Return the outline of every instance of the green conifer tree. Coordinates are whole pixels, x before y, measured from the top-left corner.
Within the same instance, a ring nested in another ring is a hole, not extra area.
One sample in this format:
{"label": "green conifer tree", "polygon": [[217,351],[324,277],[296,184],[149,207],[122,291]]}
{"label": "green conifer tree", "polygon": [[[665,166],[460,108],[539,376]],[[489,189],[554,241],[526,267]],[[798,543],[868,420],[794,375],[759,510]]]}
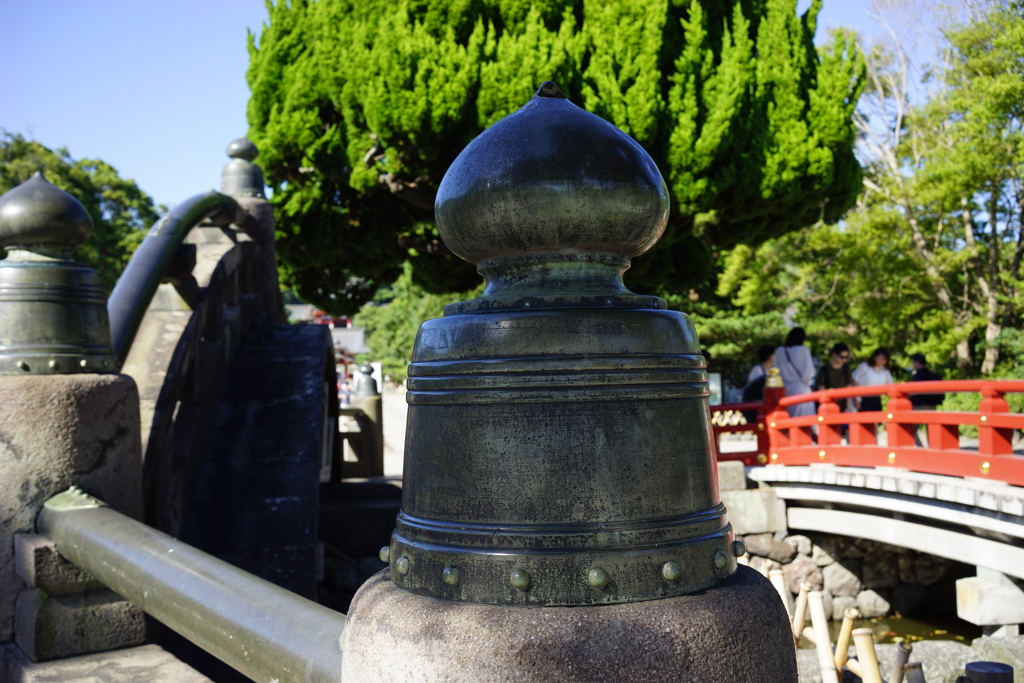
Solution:
{"label": "green conifer tree", "polygon": [[820,220],[836,221],[851,204],[860,186],[860,169],[851,151],[855,134],[850,118],[863,82],[863,61],[850,39],[841,34],[820,53],[812,42],[820,0],[798,18],[795,0],[405,0],[281,0],[269,5],[269,24],[251,39],[249,135],[261,150],[261,163],[275,195],[282,279],[305,299],[334,312],[352,312],[412,263],[412,278],[429,291],[466,290],[478,281],[471,267],[450,254],[438,238],[432,212],[435,190],[452,160],[482,129],[521,106],[543,80],[555,80],[575,103],[612,121],[647,148],[669,183],[673,204],[670,224],[660,245],[635,263],[626,280],[638,292],[672,292],[700,286],[711,278],[715,251],[742,243],[756,244]]}

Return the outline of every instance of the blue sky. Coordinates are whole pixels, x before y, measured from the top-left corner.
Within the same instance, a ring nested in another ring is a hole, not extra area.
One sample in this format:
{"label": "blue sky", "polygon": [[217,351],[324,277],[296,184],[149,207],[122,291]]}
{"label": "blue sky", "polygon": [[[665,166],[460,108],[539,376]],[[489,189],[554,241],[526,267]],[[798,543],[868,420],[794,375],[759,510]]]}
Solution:
{"label": "blue sky", "polygon": [[74,159],[100,157],[163,204],[175,204],[206,190],[218,188],[227,144],[247,132],[246,109],[249,94],[244,75],[248,65],[247,28],[259,31],[267,17],[264,0],[0,0],[0,128],[32,138],[51,148],[66,146]]}
{"label": "blue sky", "polygon": [[[100,158],[114,166],[123,177],[132,178],[160,204],[174,205],[197,193],[218,188],[227,144],[247,131],[246,108],[249,94],[244,76],[248,65],[247,28],[258,33],[268,16],[262,0],[0,0],[0,127],[54,148],[66,146],[74,159]],[[845,24],[870,35],[877,30],[867,15],[870,0],[825,0],[819,23],[819,36],[828,28]],[[800,0],[801,10],[810,0]]]}

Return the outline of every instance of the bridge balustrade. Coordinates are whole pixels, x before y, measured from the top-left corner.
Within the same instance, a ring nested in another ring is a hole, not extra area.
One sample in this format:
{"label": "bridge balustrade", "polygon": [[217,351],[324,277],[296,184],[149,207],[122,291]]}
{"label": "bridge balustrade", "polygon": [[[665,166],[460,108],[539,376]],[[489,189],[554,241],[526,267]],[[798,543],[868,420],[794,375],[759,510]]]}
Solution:
{"label": "bridge balustrade", "polygon": [[145,520],[168,534],[182,536],[188,515],[204,443],[232,359],[243,337],[262,322],[283,322],[274,253],[274,225],[263,195],[262,175],[251,161],[256,151],[248,141],[240,138],[228,147],[231,162],[224,171],[224,193],[208,192],[190,198],[175,207],[150,230],[119,279],[108,301],[113,348],[124,373],[135,378],[140,394]]}
{"label": "bridge balustrade", "polygon": [[[770,446],[766,427],[767,415],[764,402],[741,402],[711,406],[711,423],[719,461],[727,461],[738,460],[749,466],[766,463]],[[753,433],[756,439],[756,452],[723,450],[720,437],[725,434],[748,434]],[[752,422],[748,422],[745,415],[756,411],[758,417]]]}
{"label": "bridge balustrade", "polygon": [[[774,412],[785,392],[777,369],[772,368],[770,382],[766,383],[763,401],[733,403],[710,406],[712,433],[719,461],[742,461],[747,467],[767,463],[770,446],[767,430],[768,415]],[[721,436],[725,434],[741,434],[752,433],[756,436],[756,448],[754,452],[723,450]],[[757,416],[752,420],[747,419],[752,413]]]}
{"label": "bridge balustrade", "polygon": [[[1024,457],[1013,454],[1013,431],[1024,429],[1024,414],[1011,412],[1005,396],[1011,393],[1024,393],[1024,380],[953,380],[835,389],[782,398],[775,409],[766,413],[764,430],[768,443],[768,464],[805,465],[816,463],[861,467],[896,467],[919,472],[961,477],[974,477],[1024,486]],[[910,397],[915,394],[954,393],[967,392],[981,394],[978,411],[913,410]],[[883,411],[841,412],[837,401],[864,396],[886,396],[889,400]],[[784,408],[810,401],[818,403],[817,414],[792,418]],[[965,448],[961,443],[961,430],[964,426],[977,428],[977,448]],[[915,435],[921,425],[927,429],[927,445],[917,445]],[[877,431],[879,424],[885,428],[885,443],[880,442]]]}
{"label": "bridge balustrade", "polygon": [[[1024,392],[1024,382],[1009,380],[964,380],[908,383],[827,390],[783,398],[771,409],[749,404],[730,404],[712,407],[723,415],[737,409],[758,411],[756,422],[714,428],[717,434],[758,429],[758,453],[720,454],[718,460],[741,459],[749,466],[744,473],[762,487],[754,491],[722,492],[728,507],[738,509],[766,500],[752,520],[783,524],[788,528],[871,540],[978,566],[978,575],[957,580],[957,615],[983,628],[987,634],[1015,633],[1024,616],[1024,595],[1007,577],[1021,578],[1021,487],[1024,483],[1024,456],[1014,453],[1014,430],[1024,429],[1024,414],[1012,412],[1006,395]],[[972,393],[980,398],[977,410],[913,410],[912,397],[916,394]],[[860,396],[885,396],[888,400],[881,411],[841,412],[840,402]],[[816,413],[792,418],[785,408],[815,401]],[[785,502],[785,514],[772,517],[778,502]],[[757,533],[776,530],[767,525],[757,528]],[[926,429],[927,441],[916,438]]]}
{"label": "bridge balustrade", "polygon": [[[730,403],[712,407],[712,422],[716,443],[721,434],[754,432],[757,439],[757,452],[728,453],[719,448],[719,460],[741,460],[747,465],[769,464],[802,465],[817,463],[865,467],[888,466],[928,473],[962,477],[977,477],[1024,486],[1024,458],[1013,453],[1013,431],[1024,430],[1024,414],[1011,412],[1005,395],[1024,392],[1024,380],[953,380],[909,383],[825,390],[778,399],[774,408],[765,402]],[[958,393],[980,393],[981,400],[977,411],[914,410],[910,398],[913,394]],[[864,396],[886,396],[889,402],[882,411],[841,412],[837,401]],[[791,418],[784,408],[811,401],[818,403],[816,415]],[[963,448],[960,437],[963,426],[977,428],[977,448]],[[922,426],[927,432],[927,445],[918,445],[914,436]],[[757,419],[750,423],[735,416],[757,410]],[[885,443],[880,443],[877,428],[881,424],[885,429]]]}

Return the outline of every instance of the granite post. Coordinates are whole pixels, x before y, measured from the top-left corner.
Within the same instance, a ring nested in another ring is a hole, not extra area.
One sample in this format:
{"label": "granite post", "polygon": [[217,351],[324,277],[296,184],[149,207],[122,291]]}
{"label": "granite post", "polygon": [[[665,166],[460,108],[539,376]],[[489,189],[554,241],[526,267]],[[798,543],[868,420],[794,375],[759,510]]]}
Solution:
{"label": "granite post", "polygon": [[92,223],[80,203],[38,174],[0,198],[0,244],[8,253],[0,263],[0,645],[15,641],[29,658],[37,661],[140,643],[145,635],[140,611],[83,575],[58,556],[49,541],[33,535],[35,520],[45,500],[73,485],[84,487],[107,500],[116,509],[137,519],[142,513],[138,392],[132,378],[115,373],[116,364],[111,347],[105,294],[94,271],[71,259],[70,254],[89,237]]}

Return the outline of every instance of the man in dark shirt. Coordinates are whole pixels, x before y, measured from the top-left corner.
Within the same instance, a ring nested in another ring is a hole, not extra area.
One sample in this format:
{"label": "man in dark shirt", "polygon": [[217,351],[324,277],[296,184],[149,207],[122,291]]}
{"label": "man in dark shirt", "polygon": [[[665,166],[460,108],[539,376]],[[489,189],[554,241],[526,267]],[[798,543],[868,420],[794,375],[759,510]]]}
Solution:
{"label": "man in dark shirt", "polygon": [[[911,358],[914,370],[911,381],[938,381],[943,379],[940,375],[930,370],[927,366],[926,357],[920,353],[914,353]],[[944,399],[944,393],[934,393],[930,394],[911,394],[910,399],[914,410],[929,410],[934,411]],[[924,425],[918,425],[914,430],[915,442],[919,447],[923,445],[919,435],[920,428]]]}
{"label": "man in dark shirt", "polygon": [[[819,369],[817,376],[815,389],[820,390],[841,388],[853,385],[852,374],[848,364],[850,353],[849,347],[844,342],[838,342],[832,348],[830,362]],[[841,412],[849,410],[849,399],[836,400]]]}

